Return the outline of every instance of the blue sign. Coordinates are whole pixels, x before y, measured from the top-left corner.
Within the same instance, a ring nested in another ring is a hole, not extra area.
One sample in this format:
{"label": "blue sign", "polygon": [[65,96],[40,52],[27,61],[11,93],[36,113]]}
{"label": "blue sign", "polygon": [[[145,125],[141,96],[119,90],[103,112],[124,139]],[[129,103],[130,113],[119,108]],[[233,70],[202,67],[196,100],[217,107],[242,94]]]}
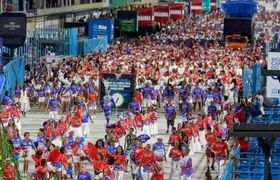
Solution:
{"label": "blue sign", "polygon": [[110,19],[91,19],[89,20],[88,38],[91,39],[92,39],[97,36],[107,36],[108,38],[108,42],[113,42],[114,38],[114,20]]}
{"label": "blue sign", "polygon": [[2,51],[3,45],[3,40],[4,39],[0,38],[0,73],[3,73],[2,65],[3,63],[3,49]]}

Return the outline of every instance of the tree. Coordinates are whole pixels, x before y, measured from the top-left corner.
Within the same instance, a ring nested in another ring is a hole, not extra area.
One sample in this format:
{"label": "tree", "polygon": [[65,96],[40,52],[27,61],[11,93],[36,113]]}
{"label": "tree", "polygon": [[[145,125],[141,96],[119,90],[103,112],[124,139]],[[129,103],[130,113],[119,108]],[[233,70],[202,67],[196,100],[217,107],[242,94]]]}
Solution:
{"label": "tree", "polygon": [[[0,139],[2,139],[2,141],[0,144],[0,178],[1,180],[4,179],[4,170],[7,165],[7,164],[12,165],[14,166],[15,170],[15,180],[21,180],[21,178],[19,170],[18,161],[15,160],[14,156],[13,147],[11,143],[9,141],[6,128],[3,127],[3,123],[1,126],[0,133]],[[13,179],[8,179],[11,180]]]}

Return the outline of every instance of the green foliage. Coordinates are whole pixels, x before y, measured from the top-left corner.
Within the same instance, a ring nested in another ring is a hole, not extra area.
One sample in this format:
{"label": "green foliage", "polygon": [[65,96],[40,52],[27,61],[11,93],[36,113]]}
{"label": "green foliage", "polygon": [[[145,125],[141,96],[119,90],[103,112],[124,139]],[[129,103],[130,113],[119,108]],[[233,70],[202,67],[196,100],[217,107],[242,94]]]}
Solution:
{"label": "green foliage", "polygon": [[14,158],[13,147],[11,143],[9,143],[9,139],[8,137],[6,128],[1,128],[1,132],[0,138],[2,139],[1,146],[2,144],[2,149],[0,149],[0,157],[3,157],[1,158],[0,159],[0,168],[1,166],[0,173],[0,178],[1,180],[4,179],[3,176],[3,172],[2,165],[4,161],[9,160],[15,165],[16,173],[15,175],[16,179],[17,180],[21,180],[20,171],[19,173],[18,164],[18,160],[17,162]]}

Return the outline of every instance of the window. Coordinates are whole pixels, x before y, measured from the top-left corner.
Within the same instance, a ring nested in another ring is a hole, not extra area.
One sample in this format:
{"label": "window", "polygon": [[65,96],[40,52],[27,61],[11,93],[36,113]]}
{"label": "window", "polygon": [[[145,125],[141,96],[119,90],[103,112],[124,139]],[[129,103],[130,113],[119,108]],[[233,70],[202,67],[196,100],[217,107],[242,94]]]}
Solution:
{"label": "window", "polygon": [[98,3],[103,2],[103,0],[92,0],[93,3]]}
{"label": "window", "polygon": [[80,0],[80,4],[89,4],[90,2],[90,0]]}
{"label": "window", "polygon": [[61,0],[46,0],[46,7],[49,8],[61,7]]}

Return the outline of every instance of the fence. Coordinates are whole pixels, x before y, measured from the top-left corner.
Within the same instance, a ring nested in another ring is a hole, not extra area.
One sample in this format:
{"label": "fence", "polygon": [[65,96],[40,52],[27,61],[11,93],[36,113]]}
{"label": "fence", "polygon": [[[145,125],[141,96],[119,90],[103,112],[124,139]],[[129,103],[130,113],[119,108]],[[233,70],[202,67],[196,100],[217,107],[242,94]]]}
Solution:
{"label": "fence", "polygon": [[222,175],[220,179],[221,180],[227,180],[231,179],[231,174],[233,170],[235,165],[234,158],[234,157],[238,156],[240,152],[239,146],[238,148],[236,148],[233,152],[232,156],[233,158],[231,159],[230,160],[226,166]]}
{"label": "fence", "polygon": [[257,63],[257,64],[251,67],[247,68],[244,70],[243,79],[243,95],[247,98],[248,98],[250,93],[253,94],[254,94],[260,90],[263,86],[264,82],[264,78],[261,76],[261,72],[263,68],[263,64],[261,63]]}
{"label": "fence", "polygon": [[[25,62],[26,64],[25,58],[23,55],[22,57],[15,59],[10,62],[5,66],[4,73],[6,75],[6,79],[5,86],[3,89],[3,91],[9,91],[10,95],[12,95],[14,90],[12,89],[15,88],[16,83],[19,82],[21,86],[23,85],[25,76]],[[3,93],[2,94],[3,96]]]}

